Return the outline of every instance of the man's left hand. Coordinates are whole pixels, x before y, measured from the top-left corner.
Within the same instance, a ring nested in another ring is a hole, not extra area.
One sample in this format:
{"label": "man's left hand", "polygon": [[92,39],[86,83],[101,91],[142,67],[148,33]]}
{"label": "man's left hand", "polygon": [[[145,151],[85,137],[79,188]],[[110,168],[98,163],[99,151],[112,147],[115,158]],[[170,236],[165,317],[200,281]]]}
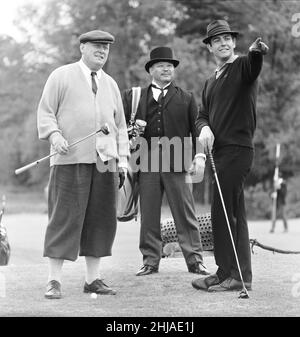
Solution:
{"label": "man's left hand", "polygon": [[120,167],[118,168],[119,180],[119,190],[122,187],[125,181],[126,174],[125,169],[124,169]]}
{"label": "man's left hand", "polygon": [[192,176],[197,176],[197,182],[201,182],[202,181],[204,177],[205,163],[205,159],[202,157],[196,157],[198,158],[194,158],[194,159],[191,166],[188,171],[188,173]]}
{"label": "man's left hand", "polygon": [[266,55],[268,53],[269,49],[269,47],[263,42],[261,37],[258,37],[252,44],[249,49],[251,51],[255,51],[260,52],[264,55]]}

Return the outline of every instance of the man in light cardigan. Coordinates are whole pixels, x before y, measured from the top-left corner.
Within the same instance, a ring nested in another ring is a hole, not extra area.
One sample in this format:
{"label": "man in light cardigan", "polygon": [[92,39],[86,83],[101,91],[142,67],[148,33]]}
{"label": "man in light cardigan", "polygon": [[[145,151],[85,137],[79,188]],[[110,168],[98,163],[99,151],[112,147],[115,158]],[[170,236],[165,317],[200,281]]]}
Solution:
{"label": "man in light cardigan", "polygon": [[[51,157],[48,202],[49,221],[45,235],[44,254],[49,260],[49,273],[45,297],[49,299],[57,299],[62,297],[61,286],[62,267],[65,260],[75,261],[79,255],[85,256],[86,266],[86,277],[83,291],[87,293],[108,294],[113,295],[117,292],[100,279],[100,257],[110,256],[116,230],[116,202],[117,192],[124,182],[127,166],[129,144],[126,124],[120,92],[116,82],[101,69],[107,60],[110,46],[114,41],[114,37],[108,32],[97,30],[84,33],[79,37],[81,56],[81,61],[59,67],[51,73],[45,85],[38,108],[37,119],[39,138],[50,141],[51,152],[56,151],[57,155]],[[105,124],[109,126],[110,134],[99,133],[70,148],[70,144],[98,130]]]}

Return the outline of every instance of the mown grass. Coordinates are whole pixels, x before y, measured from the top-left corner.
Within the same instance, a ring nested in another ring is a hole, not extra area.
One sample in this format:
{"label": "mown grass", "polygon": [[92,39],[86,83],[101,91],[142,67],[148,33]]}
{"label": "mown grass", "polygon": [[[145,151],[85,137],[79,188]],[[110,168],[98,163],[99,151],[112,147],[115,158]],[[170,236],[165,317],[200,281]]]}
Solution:
{"label": "mown grass", "polygon": [[[94,300],[82,291],[84,282],[85,264],[82,256],[75,262],[66,262],[63,271],[63,299],[50,301],[45,299],[44,295],[48,269],[47,260],[42,257],[43,241],[47,220],[47,214],[21,214],[6,215],[5,220],[12,249],[11,259],[9,265],[0,267],[0,274],[5,282],[5,295],[1,299],[0,316],[35,317],[41,316],[96,317],[244,317],[285,317],[300,316],[300,255],[286,254],[274,254],[256,247],[252,256],[253,270],[253,289],[248,300],[238,299],[238,292],[221,293],[213,294],[195,290],[191,285],[191,281],[198,276],[188,273],[183,257],[162,259],[159,273],[145,277],[136,277],[135,274],[141,265],[142,261],[138,246],[139,234],[139,222],[119,223],[112,256],[103,259],[101,263],[101,278],[117,290],[117,296],[99,296]],[[294,218],[290,223],[290,232],[283,235],[281,224],[278,223],[275,234],[268,234],[270,223],[265,221],[249,223],[250,236],[267,245],[284,249],[299,250],[300,234],[300,221]],[[205,254],[205,262],[213,273],[216,268],[213,255]],[[169,216],[166,209],[165,215]]]}

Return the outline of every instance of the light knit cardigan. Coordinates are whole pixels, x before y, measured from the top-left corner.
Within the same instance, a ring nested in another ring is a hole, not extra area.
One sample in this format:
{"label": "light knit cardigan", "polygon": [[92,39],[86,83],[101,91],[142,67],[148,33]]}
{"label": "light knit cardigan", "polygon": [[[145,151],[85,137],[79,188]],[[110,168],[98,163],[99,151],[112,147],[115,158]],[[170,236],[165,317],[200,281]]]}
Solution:
{"label": "light knit cardigan", "polygon": [[[99,80],[99,87],[95,97],[82,71],[78,62],[66,65],[58,68],[51,73],[45,85],[38,108],[37,117],[38,134],[40,139],[48,140],[50,135],[54,132],[60,132],[69,144],[97,130],[106,123],[110,126],[110,135],[104,135],[100,133],[70,148],[67,155],[56,155],[50,158],[50,166],[55,165],[82,163],[95,163],[97,160],[97,150],[102,160],[107,160],[111,158],[118,158],[119,166],[126,167],[129,154],[129,146],[126,123],[124,113],[120,92],[116,82],[107,74],[103,70]],[[53,152],[52,146],[50,151]]]}

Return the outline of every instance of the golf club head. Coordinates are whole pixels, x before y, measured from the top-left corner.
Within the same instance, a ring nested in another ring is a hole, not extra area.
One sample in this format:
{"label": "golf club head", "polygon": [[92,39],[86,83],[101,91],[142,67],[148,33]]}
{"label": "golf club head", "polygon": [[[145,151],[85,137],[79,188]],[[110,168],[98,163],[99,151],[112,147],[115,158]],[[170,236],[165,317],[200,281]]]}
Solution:
{"label": "golf club head", "polygon": [[101,132],[106,135],[108,135],[110,132],[109,126],[106,122],[105,125],[101,128]]}
{"label": "golf club head", "polygon": [[249,297],[249,296],[248,292],[246,288],[244,288],[240,293],[238,298],[244,299],[248,299]]}

